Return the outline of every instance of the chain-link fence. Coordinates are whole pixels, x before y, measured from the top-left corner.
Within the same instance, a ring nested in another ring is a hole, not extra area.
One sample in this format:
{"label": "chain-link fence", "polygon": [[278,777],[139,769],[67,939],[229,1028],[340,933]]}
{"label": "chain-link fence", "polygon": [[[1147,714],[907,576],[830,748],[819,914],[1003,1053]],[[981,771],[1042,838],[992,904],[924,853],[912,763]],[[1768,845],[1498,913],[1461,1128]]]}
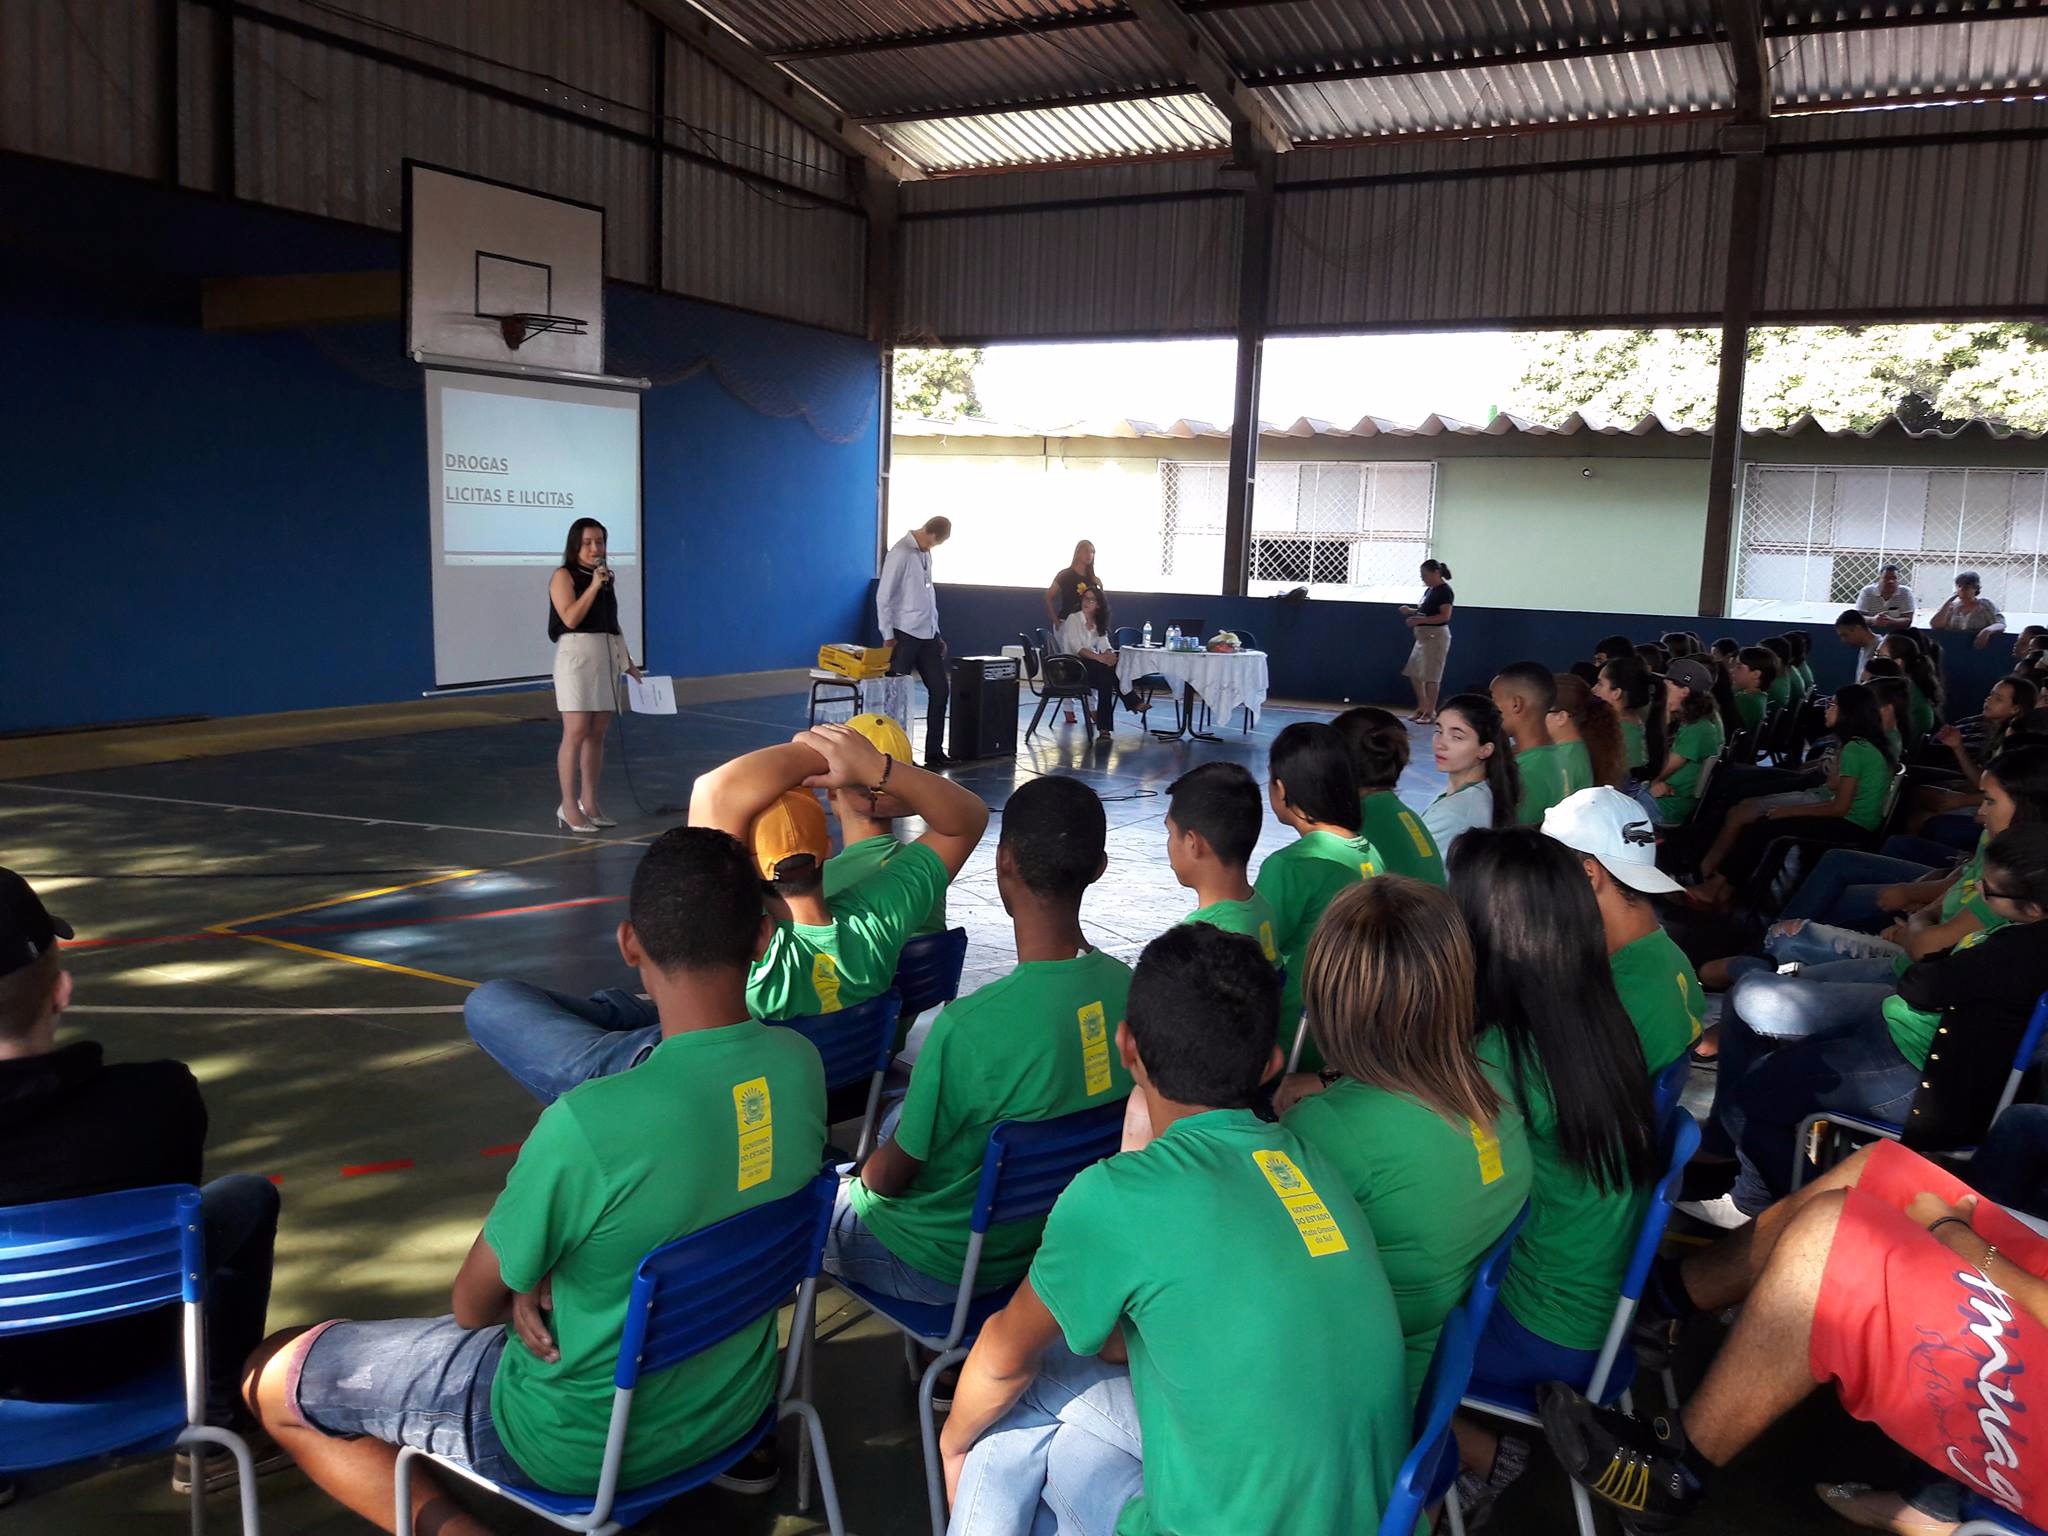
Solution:
{"label": "chain-link fence", "polygon": [[[1432,463],[1267,463],[1258,466],[1249,563],[1250,589],[1255,595],[1305,586],[1319,595],[1378,601],[1412,598],[1418,583],[1417,566],[1428,556],[1433,529],[1436,466]],[[1220,570],[1228,471],[1223,464],[1162,461],[1160,468],[1162,511],[1161,579],[1167,582]]]}
{"label": "chain-link fence", "polygon": [[1903,583],[1913,588],[1924,619],[1949,593],[1958,570],[1977,570],[1986,596],[2011,619],[2033,623],[2048,605],[2048,471],[1751,465],[1745,471],[1740,521],[1734,617],[1773,616],[1824,621],[1851,605],[1887,562],[1899,565]]}

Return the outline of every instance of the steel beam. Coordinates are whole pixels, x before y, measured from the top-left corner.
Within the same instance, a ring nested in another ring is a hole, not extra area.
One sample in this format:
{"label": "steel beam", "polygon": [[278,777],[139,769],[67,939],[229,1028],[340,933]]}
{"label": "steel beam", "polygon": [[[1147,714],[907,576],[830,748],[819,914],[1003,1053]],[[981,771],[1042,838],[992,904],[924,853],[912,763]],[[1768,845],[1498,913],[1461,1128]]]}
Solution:
{"label": "steel beam", "polygon": [[1234,139],[1244,139],[1254,148],[1278,155],[1292,149],[1291,135],[1238,74],[1234,66],[1194,20],[1183,11],[1176,0],[1127,0],[1141,32],[1176,72],[1200,91],[1231,124]]}
{"label": "steel beam", "polygon": [[1250,162],[1257,174],[1256,184],[1243,194],[1239,235],[1235,381],[1230,433],[1223,559],[1223,593],[1244,596],[1249,584],[1249,553],[1259,449],[1259,408],[1263,345],[1268,321],[1275,204],[1273,156],[1240,146],[1238,159]]}

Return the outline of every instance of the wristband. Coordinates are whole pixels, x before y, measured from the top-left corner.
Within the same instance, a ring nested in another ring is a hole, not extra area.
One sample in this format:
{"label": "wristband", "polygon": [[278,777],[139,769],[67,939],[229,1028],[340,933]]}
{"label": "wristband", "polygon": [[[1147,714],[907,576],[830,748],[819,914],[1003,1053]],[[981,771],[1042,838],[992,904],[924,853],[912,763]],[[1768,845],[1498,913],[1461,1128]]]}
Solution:
{"label": "wristband", "polygon": [[1970,1224],[1966,1218],[1950,1215],[1938,1219],[1927,1228],[1930,1234],[1935,1232],[1945,1225],[1952,1224],[1960,1225],[1970,1230]]}
{"label": "wristband", "polygon": [[894,762],[892,754],[884,753],[884,771],[880,778],[867,792],[872,796],[878,796],[883,793],[893,770]]}

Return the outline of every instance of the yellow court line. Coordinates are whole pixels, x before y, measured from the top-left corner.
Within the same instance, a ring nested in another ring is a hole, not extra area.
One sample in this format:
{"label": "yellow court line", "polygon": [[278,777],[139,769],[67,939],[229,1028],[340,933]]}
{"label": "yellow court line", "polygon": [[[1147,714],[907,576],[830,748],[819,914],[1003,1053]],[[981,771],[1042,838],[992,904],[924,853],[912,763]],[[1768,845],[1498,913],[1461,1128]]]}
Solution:
{"label": "yellow court line", "polygon": [[222,930],[234,937],[313,957],[390,972],[457,986],[466,990],[478,987],[482,983],[472,980],[370,958],[347,954],[274,938],[264,935]]}
{"label": "yellow court line", "polygon": [[590,852],[598,848],[634,845],[596,841],[565,849],[559,849],[510,861],[499,865],[459,870],[407,883],[354,892],[265,913],[222,921],[209,926],[206,932],[231,933],[246,925],[425,887],[499,870]]}

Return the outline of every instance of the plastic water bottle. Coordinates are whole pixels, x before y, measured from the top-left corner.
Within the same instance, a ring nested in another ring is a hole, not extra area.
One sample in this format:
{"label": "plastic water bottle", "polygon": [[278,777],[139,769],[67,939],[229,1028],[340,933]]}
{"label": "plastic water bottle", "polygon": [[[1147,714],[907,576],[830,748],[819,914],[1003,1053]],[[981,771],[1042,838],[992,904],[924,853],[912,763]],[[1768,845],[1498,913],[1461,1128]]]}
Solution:
{"label": "plastic water bottle", "polygon": [[1143,647],[1148,649],[1152,647],[1153,639],[1153,631],[1150,622],[1146,621],[1142,629],[1141,643]]}
{"label": "plastic water bottle", "polygon": [[1180,642],[1180,631],[1178,625],[1170,625],[1167,632],[1166,641],[1166,647],[1169,651],[1178,650]]}

